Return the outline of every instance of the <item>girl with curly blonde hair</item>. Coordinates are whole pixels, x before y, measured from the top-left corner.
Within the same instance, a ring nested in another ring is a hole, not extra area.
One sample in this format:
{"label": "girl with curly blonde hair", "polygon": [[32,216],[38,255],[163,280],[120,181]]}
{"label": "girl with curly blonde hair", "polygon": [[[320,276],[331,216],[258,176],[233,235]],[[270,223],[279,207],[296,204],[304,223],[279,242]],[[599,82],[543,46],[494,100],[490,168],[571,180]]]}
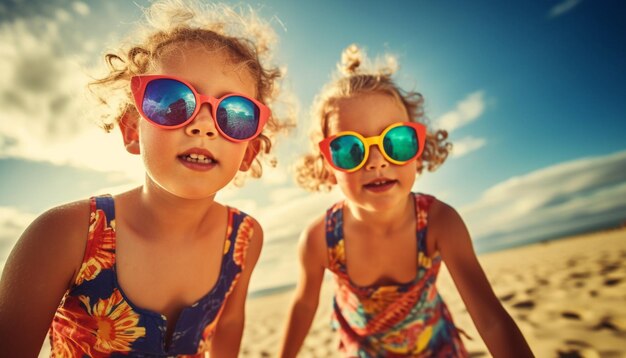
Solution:
{"label": "girl with curly blonde hair", "polygon": [[0,284],[0,357],[35,357],[48,330],[54,357],[148,356],[188,356],[237,357],[244,325],[244,308],[250,276],[261,251],[263,232],[257,221],[245,213],[214,201],[214,196],[240,172],[251,172],[255,178],[262,174],[258,157],[269,153],[274,135],[288,124],[272,111],[278,93],[279,68],[268,66],[273,33],[269,25],[251,11],[236,10],[224,5],[206,5],[192,1],[165,0],[153,3],[146,11],[141,29],[118,51],[105,54],[108,75],[91,83],[91,88],[109,112],[103,119],[106,130],[119,126],[127,152],[142,157],[146,177],[142,186],[120,194],[99,196],[55,208],[39,216],[22,235],[7,261]]}
{"label": "girl with curly blonde hair", "polygon": [[282,345],[281,357],[295,357],[310,327],[317,308],[325,270],[329,270],[335,278],[332,322],[339,335],[340,351],[347,357],[464,357],[468,355],[448,309],[438,292],[435,283],[441,263],[445,262],[473,320],[492,354],[497,357],[528,357],[532,354],[520,331],[495,296],[476,258],[469,234],[461,218],[454,209],[430,195],[411,192],[416,176],[426,168],[432,171],[444,162],[451,147],[446,141],[447,132],[429,130],[423,122],[422,97],[419,93],[402,91],[391,79],[397,65],[391,56],[384,65],[369,69],[367,59],[358,47],[352,45],[345,50],[339,67],[342,73],[322,90],[314,105],[313,151],[302,159],[297,168],[297,180],[300,185],[315,192],[337,185],[345,197],[312,222],[302,233],[299,246],[301,272]]}

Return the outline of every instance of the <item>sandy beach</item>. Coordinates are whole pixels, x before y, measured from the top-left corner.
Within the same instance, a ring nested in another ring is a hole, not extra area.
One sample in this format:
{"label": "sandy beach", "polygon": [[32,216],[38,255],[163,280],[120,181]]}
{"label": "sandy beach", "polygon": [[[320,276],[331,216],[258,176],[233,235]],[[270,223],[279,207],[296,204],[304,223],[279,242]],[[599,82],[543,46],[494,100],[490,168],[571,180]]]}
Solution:
{"label": "sandy beach", "polygon": [[[594,357],[613,358],[626,357],[626,229],[600,232],[480,255],[479,259],[497,295],[520,328],[537,357]],[[276,357],[288,308],[294,291],[288,290],[279,293],[248,299],[246,323],[240,357]],[[329,325],[332,291],[332,280],[326,280],[323,287],[317,314],[299,357],[340,357],[337,353],[338,340]],[[456,324],[471,336],[473,340],[463,339],[471,357],[490,357],[460,298],[446,269],[443,265],[437,283],[440,292],[451,311]],[[45,347],[40,357],[48,357],[49,348]]]}
{"label": "sandy beach", "polygon": [[[481,255],[479,259],[497,295],[520,328],[537,357],[626,357],[626,229],[601,232],[542,243]],[[284,322],[293,292],[287,291],[276,294],[250,299],[247,308],[247,320],[240,357],[275,357],[280,343]],[[332,281],[326,280],[315,321],[302,349],[299,357],[338,357],[336,336],[329,327]],[[464,341],[472,357],[490,357],[489,353],[477,332],[459,296],[447,271],[442,266],[437,285],[452,313],[456,324],[468,333],[473,339]]]}

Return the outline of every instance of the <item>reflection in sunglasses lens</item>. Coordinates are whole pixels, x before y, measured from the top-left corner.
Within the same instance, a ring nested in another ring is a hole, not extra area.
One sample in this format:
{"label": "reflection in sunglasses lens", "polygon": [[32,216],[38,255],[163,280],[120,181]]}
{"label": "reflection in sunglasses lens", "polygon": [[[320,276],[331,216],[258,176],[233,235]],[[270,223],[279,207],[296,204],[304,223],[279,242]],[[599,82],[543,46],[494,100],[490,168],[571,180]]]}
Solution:
{"label": "reflection in sunglasses lens", "polygon": [[363,161],[365,152],[364,145],[360,139],[351,135],[346,135],[334,139],[330,144],[332,159],[333,163],[338,167],[344,169],[352,169],[358,166]]}
{"label": "reflection in sunglasses lens", "polygon": [[191,115],[194,112],[196,104],[194,95],[191,89],[184,84],[178,81],[170,79],[158,79],[151,81],[146,87],[142,107],[142,111],[149,119],[158,124],[166,126],[175,126],[185,122]]}
{"label": "reflection in sunglasses lens", "polygon": [[232,138],[241,140],[250,138],[256,133],[259,123],[259,109],[254,103],[246,98],[239,96],[231,96],[221,101],[217,110],[217,123],[221,130],[228,136]]}
{"label": "reflection in sunglasses lens", "polygon": [[412,127],[406,126],[399,126],[390,130],[385,136],[383,140],[383,146],[385,151],[388,156],[397,161],[409,161],[418,151],[418,145],[416,132]]}

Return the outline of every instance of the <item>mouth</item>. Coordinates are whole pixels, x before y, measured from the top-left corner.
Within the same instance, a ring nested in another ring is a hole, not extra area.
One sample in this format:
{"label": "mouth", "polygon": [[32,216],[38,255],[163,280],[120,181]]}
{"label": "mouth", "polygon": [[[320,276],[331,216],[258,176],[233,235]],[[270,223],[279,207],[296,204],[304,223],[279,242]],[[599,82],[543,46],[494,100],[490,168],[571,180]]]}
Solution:
{"label": "mouth", "polygon": [[378,178],[362,186],[366,189],[371,191],[378,192],[386,191],[390,189],[399,182],[396,180],[384,178]]}
{"label": "mouth", "polygon": [[208,164],[217,163],[217,162],[214,158],[201,154],[192,153],[190,154],[179,155],[178,158],[184,161],[192,163]]}
{"label": "mouth", "polygon": [[215,158],[210,151],[202,148],[193,148],[184,152],[177,156],[177,157],[182,164],[191,169],[196,170],[207,170],[212,168],[219,163]]}

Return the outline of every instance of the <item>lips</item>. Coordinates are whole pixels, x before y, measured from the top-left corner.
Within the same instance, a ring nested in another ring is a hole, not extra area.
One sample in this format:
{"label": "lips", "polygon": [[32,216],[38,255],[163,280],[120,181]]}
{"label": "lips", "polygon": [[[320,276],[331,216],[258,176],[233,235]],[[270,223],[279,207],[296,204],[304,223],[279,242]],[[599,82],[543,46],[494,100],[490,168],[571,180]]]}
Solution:
{"label": "lips", "polygon": [[202,148],[192,148],[178,155],[177,158],[187,167],[194,170],[209,170],[219,163],[218,162],[210,151]]}
{"label": "lips", "polygon": [[378,178],[369,182],[363,186],[365,189],[370,191],[377,192],[381,192],[386,191],[390,189],[398,183],[398,181],[393,179],[385,178]]}

